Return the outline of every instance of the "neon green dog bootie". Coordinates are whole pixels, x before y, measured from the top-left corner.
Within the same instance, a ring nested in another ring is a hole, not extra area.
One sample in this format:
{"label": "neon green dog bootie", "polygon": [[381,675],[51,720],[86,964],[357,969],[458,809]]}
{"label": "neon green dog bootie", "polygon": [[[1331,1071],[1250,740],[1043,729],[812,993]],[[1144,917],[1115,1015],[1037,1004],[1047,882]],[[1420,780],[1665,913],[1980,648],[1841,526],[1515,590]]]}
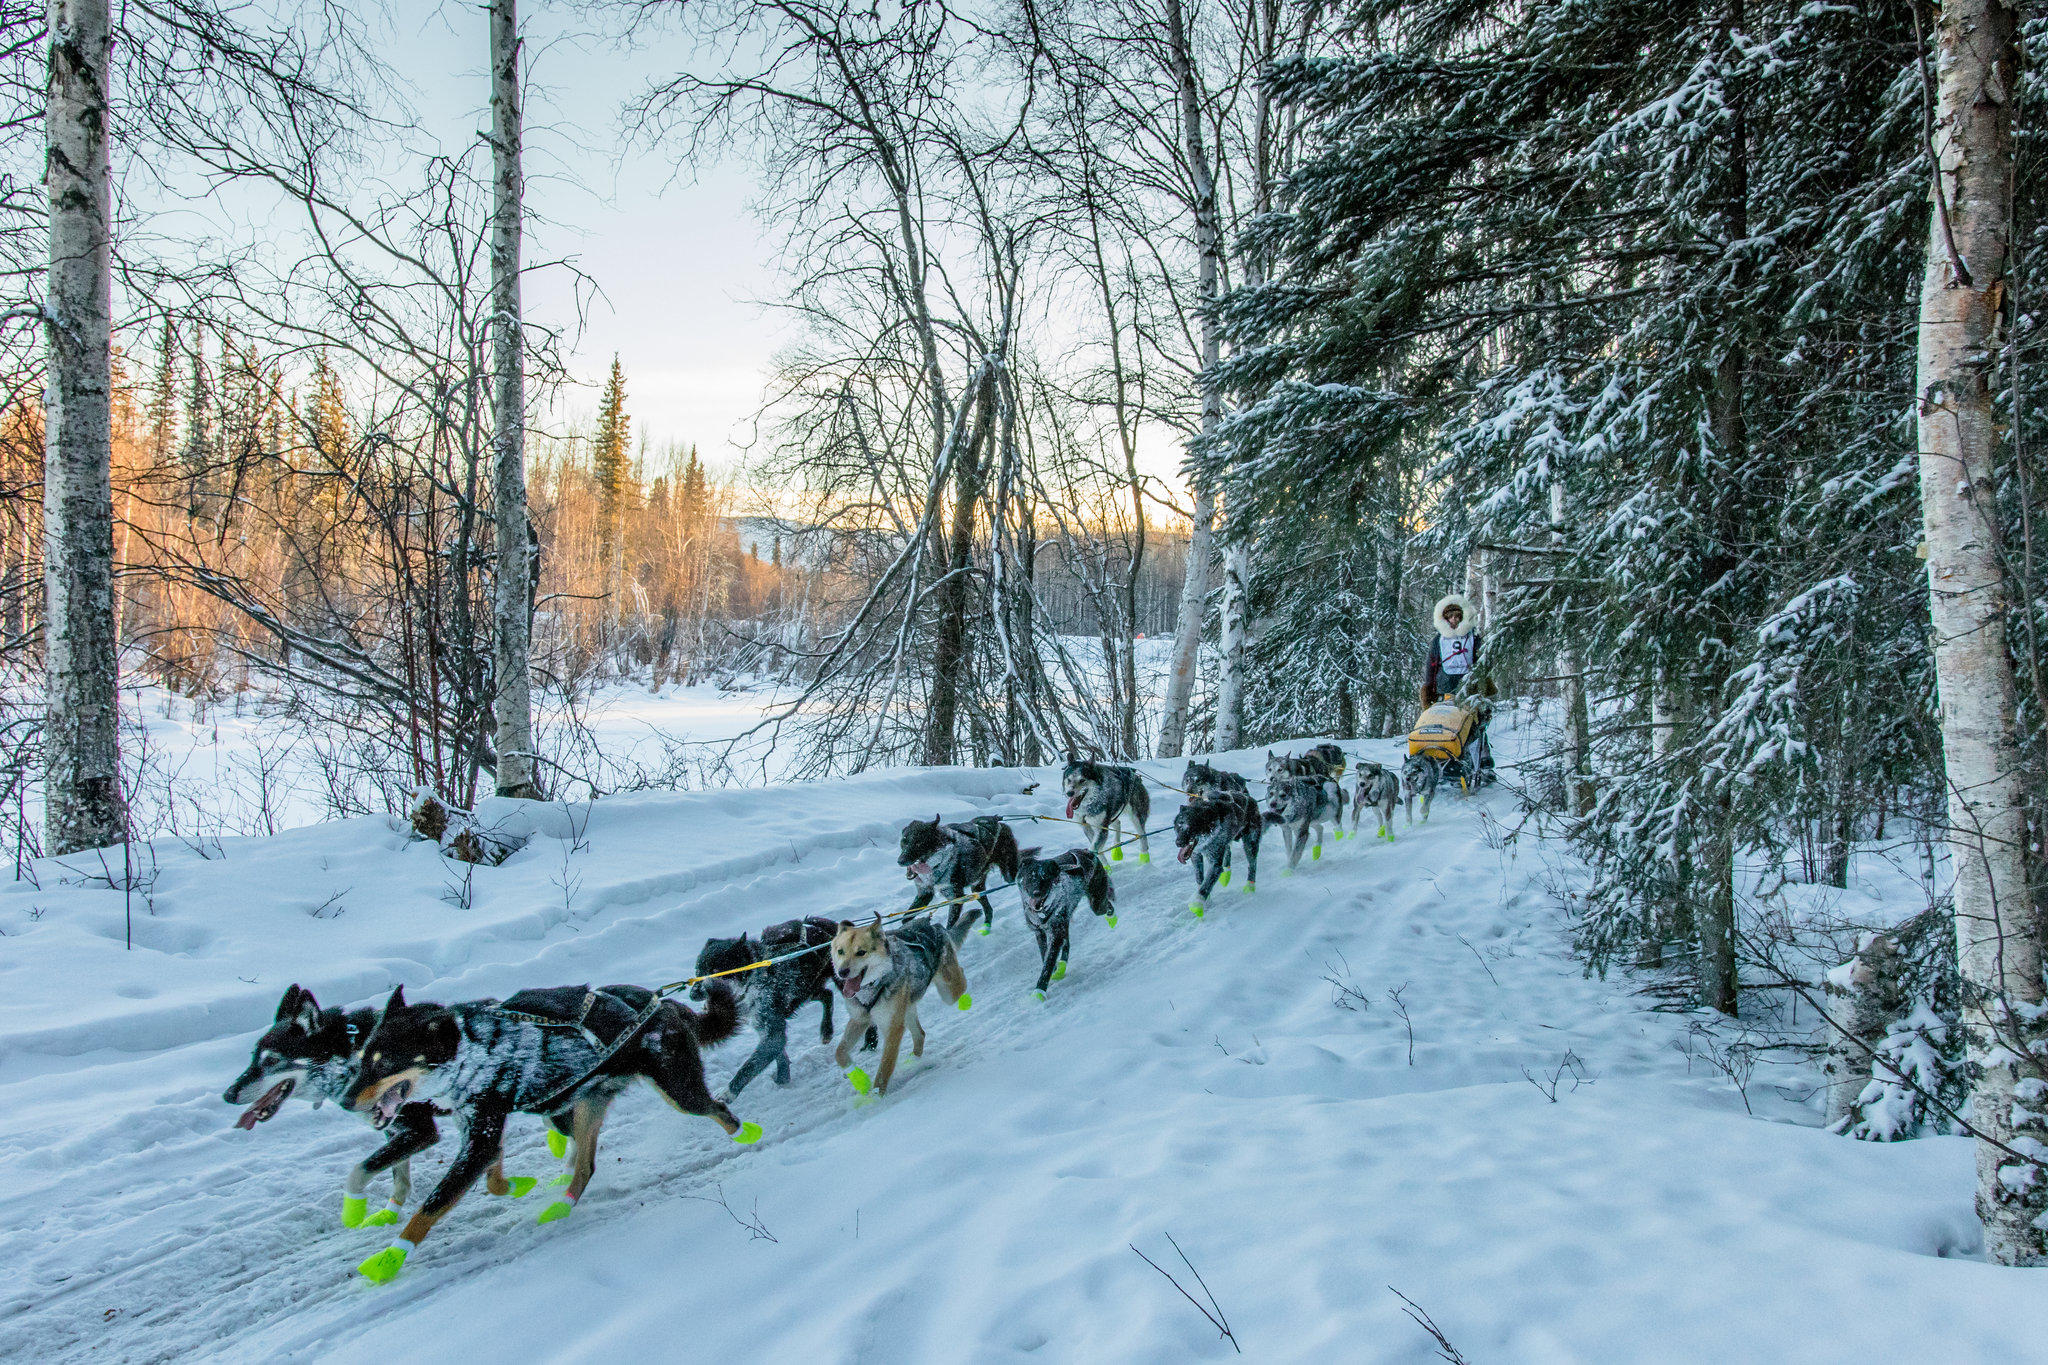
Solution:
{"label": "neon green dog bootie", "polygon": [[1322,855],[1322,846],[1319,844],[1312,846],[1311,855],[1312,861],[1319,860]]}
{"label": "neon green dog bootie", "polygon": [[1108,927],[1113,928],[1117,927],[1118,919],[1116,915],[1112,914],[1105,917]]}
{"label": "neon green dog bootie", "polygon": [[545,1225],[569,1216],[574,1211],[575,1201],[564,1196],[549,1204],[536,1218],[536,1225]]}
{"label": "neon green dog bootie", "polygon": [[1113,861],[1121,861],[1125,858],[1121,846],[1112,849],[1110,856]]}
{"label": "neon green dog bootie", "polygon": [[385,1284],[395,1278],[403,1268],[411,1248],[403,1241],[392,1244],[362,1261],[357,1268],[360,1274],[375,1284]]}
{"label": "neon green dog bootie", "polygon": [[1034,998],[1038,1001],[1043,1002],[1046,998],[1045,991],[1034,989],[1032,993]]}
{"label": "neon green dog bootie", "polygon": [[1148,865],[1152,862],[1148,851],[1144,851],[1139,854],[1138,859],[1138,863]]}
{"label": "neon green dog bootie", "polygon": [[546,1131],[546,1140],[549,1151],[554,1158],[561,1159],[565,1156],[569,1142],[569,1136],[551,1128]]}
{"label": "neon green dog bootie", "polygon": [[865,1070],[859,1067],[855,1067],[846,1073],[846,1078],[857,1094],[864,1095],[870,1093],[872,1086],[872,1078]]}
{"label": "neon green dog bootie", "polygon": [[344,1191],[342,1206],[342,1223],[345,1228],[358,1228],[364,1225],[367,1212],[367,1197],[351,1195]]}
{"label": "neon green dog bootie", "polygon": [[963,992],[959,997],[957,1003],[957,1009],[963,1012],[967,1011],[971,1008],[972,998],[969,993]]}
{"label": "neon green dog bootie", "polygon": [[1206,908],[1203,902],[1199,900],[1190,901],[1189,909],[1197,919],[1205,918]]}
{"label": "neon green dog bootie", "polygon": [[1054,981],[1062,980],[1066,976],[1068,965],[1067,961],[1063,960],[1057,964],[1050,979]]}
{"label": "neon green dog bootie", "polygon": [[1343,841],[1346,835],[1341,829],[1334,832],[1334,841],[1339,842]]}
{"label": "neon green dog bootie", "polygon": [[565,1188],[572,1182],[573,1178],[572,1172],[565,1170],[547,1182],[548,1188]]}
{"label": "neon green dog bootie", "polygon": [[1218,886],[1226,887],[1231,883],[1232,874],[1231,870],[1227,868],[1222,871],[1218,881]]}
{"label": "neon green dog bootie", "polygon": [[367,1217],[364,1226],[377,1227],[391,1226],[401,1222],[402,1206],[394,1202],[388,1202],[385,1206]]}
{"label": "neon green dog bootie", "polygon": [[740,1145],[751,1145],[759,1141],[763,1133],[762,1127],[757,1123],[749,1121],[742,1124],[740,1129],[737,1133],[730,1135],[733,1142]]}
{"label": "neon green dog bootie", "polygon": [[508,1186],[504,1197],[516,1199],[521,1198],[532,1191],[539,1183],[536,1177],[522,1175],[508,1178]]}
{"label": "neon green dog bootie", "polygon": [[1242,889],[1246,895],[1254,894],[1256,889],[1255,883],[1249,883]]}
{"label": "neon green dog bootie", "polygon": [[989,935],[992,931],[992,925],[984,922],[979,929],[979,933],[984,936]]}

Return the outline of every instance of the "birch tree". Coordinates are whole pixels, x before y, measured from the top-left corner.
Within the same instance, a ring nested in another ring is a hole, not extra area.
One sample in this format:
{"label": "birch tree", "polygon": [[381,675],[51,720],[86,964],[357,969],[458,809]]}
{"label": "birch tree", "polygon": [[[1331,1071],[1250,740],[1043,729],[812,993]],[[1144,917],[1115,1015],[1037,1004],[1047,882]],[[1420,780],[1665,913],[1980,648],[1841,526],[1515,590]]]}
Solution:
{"label": "birch tree", "polygon": [[534,777],[530,658],[531,644],[530,585],[534,570],[525,473],[525,399],[520,270],[523,221],[523,119],[518,64],[521,50],[515,0],[492,0],[490,11],[494,177],[492,237],[493,432],[492,441],[495,568],[493,588],[496,782],[498,795],[537,799],[541,794]]}
{"label": "birch tree", "polygon": [[2041,915],[2029,883],[2023,782],[2017,739],[2017,684],[2005,634],[2011,603],[1998,507],[1992,367],[2004,340],[2014,146],[2012,104],[2021,58],[2016,8],[1998,0],[1951,0],[1941,6],[1937,24],[1938,92],[1932,117],[1933,207],[1921,300],[1918,364],[1918,439],[1930,606],[1946,785],[1958,956],[1965,987],[1963,1014],[1975,1074],[1974,1121],[1979,1127],[1977,1205],[1989,1259],[2008,1266],[2048,1263],[2048,1146],[2048,1081],[2043,1078]]}
{"label": "birch tree", "polygon": [[44,738],[46,852],[59,855],[119,840],[123,822],[119,788],[117,648],[114,613],[111,472],[111,235],[108,137],[110,33],[107,0],[50,0],[45,188],[49,202],[49,259],[44,314],[47,346],[44,557],[45,561],[47,709]]}
{"label": "birch tree", "polygon": [[[1194,194],[1193,225],[1198,261],[1198,302],[1201,308],[1202,433],[1212,433],[1222,419],[1221,392],[1209,375],[1220,358],[1220,333],[1214,310],[1219,291],[1222,239],[1214,176],[1204,135],[1204,116],[1186,19],[1180,0],[1166,0],[1167,35]],[[1165,758],[1183,754],[1205,617],[1213,553],[1215,498],[1208,479],[1191,473],[1194,496],[1186,572],[1168,677],[1157,753]]]}

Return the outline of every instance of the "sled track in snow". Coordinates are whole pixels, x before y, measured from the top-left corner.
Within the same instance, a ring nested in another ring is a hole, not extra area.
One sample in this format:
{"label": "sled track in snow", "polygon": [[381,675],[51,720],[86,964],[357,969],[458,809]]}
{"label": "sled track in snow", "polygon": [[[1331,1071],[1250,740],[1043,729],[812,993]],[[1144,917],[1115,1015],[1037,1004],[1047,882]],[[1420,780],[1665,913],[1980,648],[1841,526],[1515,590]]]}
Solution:
{"label": "sled track in snow", "polygon": [[[71,1358],[150,1362],[200,1355],[235,1359],[239,1342],[259,1328],[270,1333],[261,1353],[311,1354],[333,1341],[332,1306],[401,1307],[432,1295],[437,1287],[564,1244],[533,1223],[546,1189],[514,1202],[474,1190],[395,1284],[372,1288],[351,1273],[356,1262],[386,1242],[387,1230],[338,1227],[339,1177],[373,1140],[366,1126],[297,1110],[314,1129],[260,1132],[222,1143],[217,1097],[205,1093],[179,1102],[194,1118],[183,1141],[135,1146],[65,1173],[59,1187],[85,1191],[61,1212],[126,1253],[90,1266],[47,1266],[33,1253],[65,1232],[47,1223],[1,1236],[16,1282],[0,1298],[0,1336],[10,1357],[43,1361]],[[970,1019],[933,1026],[928,1051],[880,1104],[893,1106],[967,1061],[1057,1032],[1138,960],[1157,964],[1215,932],[1186,913],[1193,879],[1173,861],[1169,834],[1154,864],[1113,863],[1121,925],[1112,931],[1089,915],[1077,922],[1074,967],[1042,1004],[1027,989],[1038,968],[1037,948],[1007,887],[990,893],[997,908],[993,935],[970,935],[963,956],[976,1003]],[[781,1089],[760,1078],[734,1107],[767,1129],[766,1140],[746,1151],[729,1146],[710,1122],[676,1114],[637,1086],[606,1127],[596,1182],[566,1229],[589,1228],[629,1205],[712,1195],[727,1161],[774,1162],[795,1141],[860,1123],[863,1114],[813,1031],[817,1014],[807,1007],[792,1025],[793,1084]],[[879,896],[857,874],[897,875],[892,850],[840,830],[792,844],[787,858],[737,883],[701,884],[642,913],[620,910],[585,934],[547,939],[519,970],[526,980],[635,980],[634,969],[600,970],[603,963],[688,962],[707,923],[752,927],[797,913],[864,914]],[[1292,882],[1280,879],[1284,855],[1270,845],[1257,898],[1242,896],[1239,882],[1215,894],[1210,917],[1292,908],[1332,859],[1394,855],[1368,838],[1336,844]],[[507,1171],[545,1177],[558,1168],[540,1140],[540,1121],[521,1115],[508,1131]],[[1018,808],[1047,798],[970,798],[1017,823],[1021,842],[1060,846],[1069,826],[1032,824]],[[415,1193],[424,1192],[453,1149],[446,1123],[442,1144],[416,1161]],[[709,1054],[714,1087],[735,1067],[749,1045],[747,1035]],[[435,992],[451,999],[496,991],[461,989],[467,977],[503,974],[503,963],[486,963],[454,976]],[[1436,820],[1455,814],[1454,801],[1440,803]],[[163,1179],[167,1163],[186,1179]]]}

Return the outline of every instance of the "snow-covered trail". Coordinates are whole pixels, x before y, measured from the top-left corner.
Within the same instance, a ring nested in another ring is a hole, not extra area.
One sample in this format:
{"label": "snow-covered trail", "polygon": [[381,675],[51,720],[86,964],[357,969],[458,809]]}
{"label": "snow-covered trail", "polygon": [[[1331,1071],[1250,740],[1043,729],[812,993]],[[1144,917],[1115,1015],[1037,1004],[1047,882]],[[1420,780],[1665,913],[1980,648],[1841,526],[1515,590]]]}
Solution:
{"label": "snow-covered trail", "polygon": [[[1948,1139],[1877,1148],[1814,1131],[1807,1108],[1752,1085],[1753,1119],[1727,1084],[1674,1051],[1683,1017],[1648,1012],[1626,982],[1586,980],[1570,957],[1538,857],[1498,846],[1499,794],[1446,800],[1394,845],[1347,839],[1287,879],[1273,838],[1257,896],[1220,890],[1205,922],[1186,913],[1192,880],[1160,837],[1152,867],[1118,866],[1119,927],[1078,922],[1071,971],[1042,1004],[1029,996],[1037,955],[1010,893],[998,895],[996,930],[963,948],[975,1008],[963,1016],[928,1001],[929,1051],[886,1098],[857,1107],[804,1012],[792,1026],[794,1084],[755,1083],[734,1107],[768,1132],[751,1150],[635,1091],[613,1111],[592,1190],[572,1219],[537,1229],[538,1201],[465,1200],[392,1286],[372,1289],[349,1272],[385,1235],[338,1226],[338,1180],[373,1139],[357,1121],[296,1103],[256,1133],[233,1132],[219,1094],[282,986],[296,976],[336,1004],[403,978],[414,997],[456,999],[557,982],[663,981],[685,974],[703,938],[804,913],[861,914],[906,902],[893,831],[909,815],[1056,812],[1053,782],[1016,796],[1023,774],[939,770],[793,788],[634,798],[598,806],[574,910],[552,915],[547,839],[479,879],[472,912],[428,935],[362,916],[375,945],[289,922],[272,952],[220,957],[216,1007],[165,1005],[180,1042],[158,1050],[81,1050],[48,1018],[43,1049],[0,1052],[11,1195],[0,1234],[0,1353],[25,1359],[364,1359],[486,1352],[495,1359],[691,1358],[1179,1360],[1228,1356],[1231,1348],[1129,1245],[1176,1269],[1168,1234],[1191,1256],[1253,1359],[1424,1360],[1433,1349],[1387,1286],[1414,1298],[1473,1360],[2040,1358],[2048,1307],[2022,1305],[1996,1268],[1934,1255],[1973,1245],[1967,1147]],[[431,916],[444,868],[390,847],[376,822],[350,822],[277,854],[285,867],[353,858],[397,863],[390,895]],[[279,894],[277,868],[231,883],[263,850],[230,848],[227,859],[187,869],[179,896]],[[537,1119],[511,1131],[509,1170],[550,1173]],[[1538,1092],[1569,1050],[1591,1083]],[[1020,825],[1022,841],[1067,847],[1072,826]],[[745,1055],[746,1037],[711,1054],[715,1084]],[[1357,986],[1370,1008],[1338,1008],[1329,975]],[[719,1200],[773,1234],[754,1237]],[[416,1162],[430,1180],[448,1146]]]}

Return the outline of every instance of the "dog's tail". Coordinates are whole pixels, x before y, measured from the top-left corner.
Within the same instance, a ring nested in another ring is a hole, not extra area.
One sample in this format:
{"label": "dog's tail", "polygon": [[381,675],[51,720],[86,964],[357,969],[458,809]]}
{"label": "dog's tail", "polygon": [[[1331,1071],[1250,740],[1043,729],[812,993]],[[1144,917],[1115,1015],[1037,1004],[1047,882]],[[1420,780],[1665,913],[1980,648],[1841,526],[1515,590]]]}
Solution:
{"label": "dog's tail", "polygon": [[694,1011],[672,1000],[669,1006],[678,1012],[700,1046],[709,1047],[727,1040],[737,1032],[740,1023],[737,997],[731,987],[723,982],[708,983],[702,1011]]}
{"label": "dog's tail", "polygon": [[1015,832],[1006,823],[999,825],[994,851],[993,862],[1008,883],[1015,883],[1018,879],[1021,854]]}

